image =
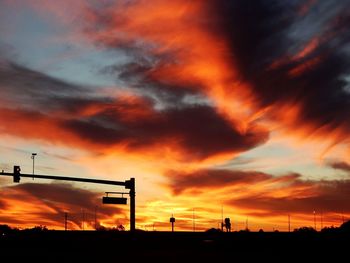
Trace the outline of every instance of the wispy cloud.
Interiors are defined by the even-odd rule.
[[[54,183],[48,184],[43,184],[25,183],[20,185],[12,186],[2,187],[0,208],[2,211],[1,222],[9,224],[19,224],[25,227],[30,226],[37,225],[41,223],[50,227],[62,228],[63,225],[64,213],[68,213],[70,222],[74,224],[73,228],[82,228],[82,213],[86,214],[86,223],[93,227],[94,215],[97,208],[98,218],[98,222],[110,221],[110,218],[118,214],[121,220],[125,218],[123,209],[113,206],[102,206],[101,203],[102,194],[97,192],[81,189],[68,184],[58,184]]]

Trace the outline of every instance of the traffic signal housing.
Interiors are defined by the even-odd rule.
[[[14,166],[13,171],[13,182],[19,183],[20,181],[20,170],[21,172],[20,166]]]

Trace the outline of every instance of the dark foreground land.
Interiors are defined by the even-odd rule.
[[[56,231],[28,232],[21,231],[0,236],[0,262],[141,262],[268,262],[350,262],[350,233],[202,233],[177,232],[173,233],[165,232],[139,232],[135,233],[123,232],[73,231]]]

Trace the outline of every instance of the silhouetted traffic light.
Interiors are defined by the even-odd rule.
[[[13,182],[19,183],[20,181],[20,170],[21,172],[20,166],[14,166],[13,171]]]

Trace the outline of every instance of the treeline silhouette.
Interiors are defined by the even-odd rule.
[[[337,227],[325,227],[320,231],[316,231],[311,227],[303,227],[296,229],[292,232],[265,232],[261,231],[255,232],[250,231],[226,232],[213,228],[203,232],[187,232],[137,231],[133,232],[118,230],[118,227],[96,231],[78,231],[48,230],[44,225],[21,230],[4,225],[0,225],[0,242],[1,262],[105,262],[109,261],[148,262],[251,262],[338,262],[348,262],[348,244],[350,244],[350,220]]]
[[[3,223],[0,227],[0,235],[12,233],[17,231],[30,232],[36,232],[51,231],[45,226],[41,225],[35,226],[31,228],[20,229],[15,227],[13,228]],[[338,227],[333,226],[327,227],[322,228],[319,232],[324,233],[335,233],[350,232],[350,220],[345,222]],[[114,232],[125,231],[125,227],[121,224],[113,227],[107,227],[100,225],[96,228],[96,231],[107,231]],[[314,233],[318,232],[312,227],[306,226],[302,226],[304,227],[297,228],[292,231],[295,233]],[[211,228],[205,231],[207,233],[220,233],[223,231],[218,228]],[[242,233],[246,233],[251,232],[250,229],[242,229],[244,230],[235,231],[232,233],[238,232]],[[266,232],[262,228],[257,232],[262,233]],[[138,232],[142,232],[145,230],[137,229]],[[272,232],[279,232],[281,231],[275,230]],[[57,231],[56,229],[52,231]]]
[[[333,226],[327,227],[322,228],[320,231],[318,231],[312,227],[306,226],[301,227],[293,230],[294,233],[315,233],[319,232],[324,233],[333,233],[350,232],[350,220],[337,227]],[[208,233],[218,233],[222,232],[222,230],[218,228],[212,228],[205,231]],[[251,231],[251,230],[247,228],[237,231],[233,231],[235,232],[246,233]],[[259,229],[258,233],[262,233],[266,232],[262,229]],[[280,232],[279,230],[275,230],[272,232]]]

